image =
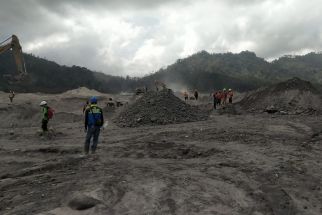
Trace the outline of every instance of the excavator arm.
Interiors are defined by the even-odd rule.
[[[26,68],[23,57],[22,49],[17,36],[16,35],[12,35],[11,37],[1,43],[0,44],[0,54],[1,54],[11,49],[14,56],[15,62],[17,67],[18,75],[13,76],[11,75],[6,75],[4,76],[8,79],[14,79],[15,81],[19,81],[24,78],[27,74]]]
[[[10,49],[11,48],[11,44],[5,44],[7,45],[0,46],[0,54],[1,54]]]

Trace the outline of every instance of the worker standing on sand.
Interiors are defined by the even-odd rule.
[[[218,102],[220,104],[217,104],[221,107],[222,107],[223,99],[223,92],[221,89],[218,93],[218,99],[219,97]]]
[[[9,96],[10,102],[12,103],[15,96],[15,95],[14,91],[10,91]]]
[[[217,106],[219,106],[220,108],[221,102],[222,92],[221,91],[217,91],[216,94],[217,102]]]
[[[194,95],[195,98],[197,102],[198,99],[198,92],[195,88]]]
[[[88,110],[86,109],[90,107],[89,103],[88,99],[83,107],[83,114],[85,114],[85,111]]]
[[[91,153],[95,153],[97,147],[100,131],[101,128],[104,123],[104,121],[103,112],[101,108],[97,106],[97,98],[93,96],[90,100],[91,105],[90,106],[90,107],[86,109],[85,114],[85,132],[87,132],[86,137],[84,150],[85,154],[89,153],[90,144],[92,137],[93,139],[93,143],[91,147]]]
[[[232,89],[229,89],[228,92],[228,96],[229,102],[231,105],[233,98],[233,93]]]
[[[184,93],[184,100],[187,101],[188,99],[188,94],[186,90]]]
[[[218,94],[217,96],[218,93],[219,92],[214,90],[212,97],[213,95],[213,106],[215,110],[216,108],[216,107],[218,103]]]
[[[48,127],[49,117],[50,119],[49,114],[49,109],[48,105],[46,101],[42,101],[40,104],[40,105],[42,109],[42,125],[41,127],[43,132],[47,132],[48,131]]]
[[[227,97],[227,92],[225,87],[222,92],[222,97],[221,95],[222,101],[222,106],[224,107],[226,105]]]

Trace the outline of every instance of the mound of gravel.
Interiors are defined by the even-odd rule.
[[[157,92],[148,92],[132,104],[124,109],[114,120],[117,125],[123,127],[136,127],[144,125],[161,125],[179,123],[197,121],[206,120],[208,117],[208,113],[186,103],[174,95],[171,90],[164,90]]]
[[[256,112],[280,113],[285,114],[307,114],[320,113],[322,109],[322,101],[321,96],[318,91],[310,82],[302,80],[298,78],[294,78],[268,87],[259,89],[245,96],[240,102],[241,107],[249,111]]]
[[[76,98],[84,98],[82,97],[88,98],[92,96],[96,96],[99,97],[104,96],[104,94],[92,89],[89,89],[85,87],[81,87],[79,88],[67,91],[59,95],[62,97],[69,98],[71,97],[75,99]]]

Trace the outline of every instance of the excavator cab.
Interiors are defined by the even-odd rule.
[[[0,43],[0,54],[1,54],[9,50],[13,50],[12,51],[17,68],[17,72],[14,73],[16,74],[7,74],[3,76],[10,84],[20,82],[24,80],[27,76],[27,73],[25,64],[22,51],[21,45],[20,45],[18,37],[16,35],[12,35],[11,37]]]

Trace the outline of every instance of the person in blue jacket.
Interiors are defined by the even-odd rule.
[[[85,114],[85,127],[86,137],[84,150],[85,154],[89,154],[90,143],[92,138],[93,138],[93,142],[91,146],[91,153],[95,153],[97,146],[101,128],[104,123],[103,111],[102,110],[97,104],[97,98],[95,97],[91,97],[90,102],[90,106],[86,109]]]

